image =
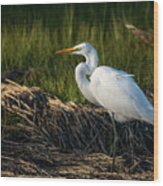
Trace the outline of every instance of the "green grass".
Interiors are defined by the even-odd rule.
[[[24,6],[2,6],[2,54],[1,58],[2,64],[2,72],[10,71],[18,69],[32,69],[30,75],[26,78],[24,83],[29,86],[39,86],[44,90],[58,96],[63,100],[71,100],[77,102],[85,102],[84,98],[77,87],[74,76],[75,67],[83,58],[79,56],[60,56],[54,54],[56,50],[72,46],[85,41],[92,43],[98,51],[100,62],[99,60],[99,65],[109,65],[118,69],[124,70],[135,75],[136,80],[141,87],[153,91],[153,62],[154,60],[153,47],[147,45],[143,43],[135,36],[125,28],[124,23],[130,23],[145,31],[153,31],[153,2],[138,3],[117,3],[85,4],[42,5]]]

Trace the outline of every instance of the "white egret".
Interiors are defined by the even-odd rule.
[[[113,125],[114,134],[116,137],[116,131],[114,119],[119,122],[126,122],[132,120],[139,120],[144,121],[150,124],[153,124],[154,118],[153,107],[147,99],[143,92],[136,83],[133,78],[131,74],[127,74],[126,72],[112,68],[107,66],[103,66],[97,67],[98,63],[98,56],[95,48],[89,43],[85,42],[80,44],[73,47],[57,51],[56,54],[60,54],[69,53],[76,55],[81,55],[85,57],[86,61],[81,63],[76,67],[75,72],[75,76],[77,84],[80,90],[86,99],[95,105],[99,105],[107,109],[111,116],[112,121]],[[114,151],[116,144],[116,138],[114,141]],[[87,78],[89,75],[89,79]],[[114,154],[115,157],[115,151]]]

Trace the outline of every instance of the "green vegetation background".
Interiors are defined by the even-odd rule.
[[[40,5],[10,5],[2,6],[1,10],[2,14],[1,18],[2,36],[1,47],[2,45],[2,54],[1,58],[2,64],[2,72],[7,72],[15,70],[25,70],[30,71],[29,75],[25,77],[23,83],[29,86],[38,86],[50,93],[57,96],[66,101],[71,100],[77,102],[85,102],[84,98],[77,87],[74,76],[75,67],[83,58],[79,56],[58,56],[54,54],[56,50],[75,45],[85,41],[92,43],[97,50],[99,55],[99,65],[109,65],[115,68],[127,71],[129,73],[135,74],[135,78],[141,88],[153,91],[153,70],[154,56],[153,47],[147,45],[142,42],[128,30],[124,27],[126,23],[132,24],[146,32],[153,32],[153,26],[154,22],[153,15],[153,2],[138,2],[126,3],[121,3],[68,4]]]

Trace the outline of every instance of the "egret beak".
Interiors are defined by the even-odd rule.
[[[67,49],[60,50],[55,52],[55,54],[62,54],[69,53],[73,52],[77,50],[76,48],[65,48]]]

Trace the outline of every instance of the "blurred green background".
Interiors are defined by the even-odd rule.
[[[1,60],[3,73],[20,70],[29,72],[27,76],[24,76],[23,83],[28,86],[38,86],[47,92],[60,98],[66,101],[85,102],[84,98],[77,87],[74,76],[75,66],[84,58],[77,56],[55,55],[55,51],[66,47],[70,47],[85,41],[89,42],[97,49],[99,56],[99,65],[109,65],[115,68],[127,71],[129,73],[135,74],[135,78],[139,85],[145,90],[153,91],[153,73],[154,57],[153,46],[142,42],[142,40],[125,27],[125,24],[131,24],[144,31],[143,33],[147,35],[149,34],[153,35],[153,31],[154,17],[153,16],[154,2],[122,2],[120,3],[106,3],[72,4],[37,5],[2,5],[1,12],[2,42],[1,40],[2,53]]]

